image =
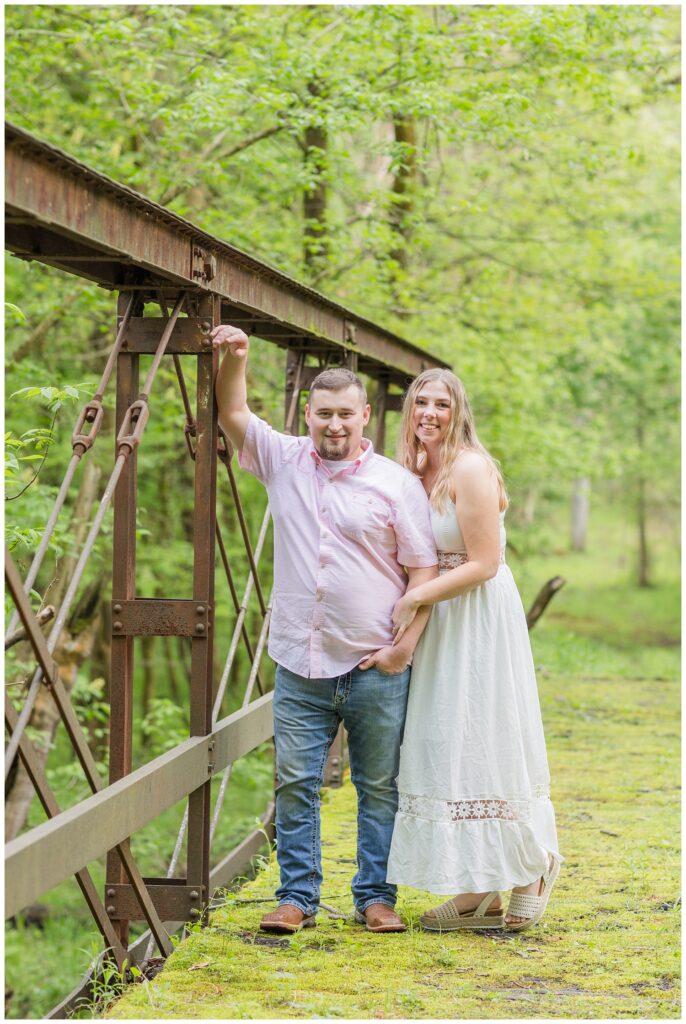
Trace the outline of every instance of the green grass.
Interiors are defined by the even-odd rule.
[[[531,637],[539,678],[558,673],[607,680],[630,676],[635,679],[678,679],[680,674],[680,603],[679,554],[669,523],[663,523],[652,545],[654,581],[649,588],[639,588],[635,581],[635,567],[630,555],[632,535],[630,526],[618,518],[611,508],[603,506],[593,510],[590,522],[587,552],[571,552],[562,542],[545,553],[519,558],[509,555],[508,559],[527,609],[545,581],[556,575],[564,576],[566,582],[532,632]],[[565,539],[564,531],[560,528],[559,539]]]
[[[655,553],[662,575],[654,588],[637,590],[620,547],[627,539],[599,516],[586,555],[574,555],[559,548],[542,557],[509,560],[528,605],[544,580],[559,573],[569,580],[532,634],[550,760],[561,850],[566,859],[545,919],[537,928],[517,935],[425,934],[417,926],[418,917],[436,898],[401,888],[399,908],[411,927],[406,935],[374,936],[353,923],[349,882],[354,869],[355,794],[350,784],[323,794],[324,900],[345,914],[343,921],[321,911],[317,928],[286,939],[261,935],[257,925],[277,887],[278,871],[274,860],[212,917],[211,927],[184,940],[152,983],[132,986],[105,1014],[110,1018],[276,1019],[337,1017],[355,1019],[680,1018],[679,857],[679,686],[677,565],[666,541]]]
[[[557,543],[544,553],[519,557],[507,555],[527,608],[545,581],[554,575],[562,575],[566,581],[533,633],[532,639],[566,630],[581,638],[597,641],[608,650],[619,649],[628,654],[649,648],[651,658],[657,655],[657,649],[667,648],[666,663],[672,665],[672,673],[678,672],[681,610],[679,569],[680,553],[671,520],[657,521],[651,546],[652,579],[650,587],[640,589],[636,584],[636,570],[632,550],[633,537],[631,525],[619,518],[611,506],[602,505],[594,509],[590,518],[587,551],[579,554],[568,549],[561,516]]]

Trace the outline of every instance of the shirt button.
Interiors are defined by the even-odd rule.
[[[323,599],[324,595],[322,591],[317,591],[316,594],[316,599],[317,601],[321,601]]]
[[[313,628],[315,631],[319,631],[321,627],[318,625],[314,625]]]

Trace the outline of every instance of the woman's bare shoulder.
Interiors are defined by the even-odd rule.
[[[498,494],[498,483],[497,474],[493,462],[485,455],[475,450],[463,450],[456,459],[453,465],[451,476],[451,481],[455,495],[461,495],[463,499],[478,500],[488,499]]]
[[[452,471],[453,478],[460,481],[490,478],[494,473],[494,467],[492,461],[484,454],[472,449],[463,449],[458,455],[453,464]]]

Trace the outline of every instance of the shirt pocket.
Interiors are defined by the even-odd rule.
[[[369,539],[378,541],[387,540],[392,529],[390,524],[391,518],[391,509],[382,499],[366,494],[358,494],[353,492],[345,495],[338,514],[338,526],[342,533],[357,540]]]

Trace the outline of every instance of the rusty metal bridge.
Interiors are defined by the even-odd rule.
[[[218,358],[209,339],[214,325],[229,322],[285,350],[285,430],[297,431],[301,395],[324,365],[345,365],[375,380],[374,442],[383,451],[386,413],[397,409],[407,380],[429,366],[446,365],[411,344],[20,129],[6,125],[6,247],[21,260],[35,260],[89,280],[117,294],[115,338],[95,394],[80,411],[72,436],[72,452],[59,493],[26,579],[22,581],[10,554],[6,552],[6,581],[16,609],[7,628],[6,644],[15,642],[20,621],[37,663],[19,709],[6,697],[6,780],[17,758],[21,759],[48,819],[6,844],[5,916],[11,916],[66,879],[74,875],[103,939],[106,954],[119,965],[141,963],[157,948],[163,957],[171,951],[170,935],[188,921],[206,922],[211,892],[237,875],[264,842],[264,831],[258,828],[231,851],[213,851],[212,838],[233,763],[273,736],[271,701],[259,674],[269,626],[270,600],[258,568],[270,525],[268,508],[253,549],[233,470],[231,446],[218,425],[214,389]],[[176,599],[141,598],[136,589],[137,456],[149,417],[149,398],[164,359],[172,359],[185,412],[185,442],[194,466],[193,561],[186,596]],[[113,506],[109,784],[104,785],[53,656],[107,511]],[[133,771],[133,683],[135,638],[156,635],[190,637],[190,737],[164,754]],[[28,601],[77,470],[97,442],[112,377],[116,418],[115,458],[68,587],[47,635]],[[40,690],[50,693],[93,795],[61,811],[27,729]],[[131,852],[130,837],[169,807],[187,798],[187,811],[164,878],[143,878]],[[227,476],[249,567],[246,586],[240,595],[216,512],[218,465]],[[223,598],[234,610],[233,634],[220,681],[213,678],[216,555],[229,590]],[[220,717],[229,675],[239,645],[244,645],[251,665],[239,711]],[[99,894],[87,866],[107,854],[105,892]],[[86,981],[48,1015],[65,1017],[88,986]],[[189,360],[197,362],[197,388],[193,404],[183,371]],[[247,612],[250,601],[259,606],[259,635],[249,636]],[[146,921],[150,931],[129,945],[131,921]],[[211,803],[211,778],[224,776],[214,807]],[[145,381],[140,382],[141,355],[153,356]],[[185,839],[187,852],[185,877],[178,877],[180,853]],[[263,827],[270,828],[274,804],[264,810]],[[149,316],[151,303],[160,315]]]

